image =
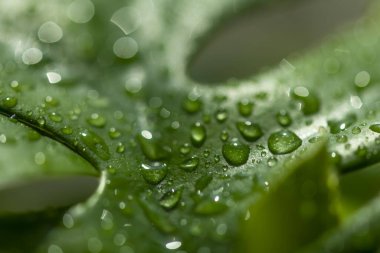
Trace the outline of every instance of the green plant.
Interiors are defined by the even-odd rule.
[[[186,75],[186,64],[199,47],[197,41],[223,20],[249,7],[254,8],[276,1],[217,0],[197,1],[79,1],[5,1],[0,4],[1,56],[0,60],[1,162],[1,186],[9,187],[21,180],[28,182],[43,178],[100,174],[100,185],[96,193],[85,202],[66,209],[67,202],[50,204],[57,207],[35,212],[19,213],[17,208],[1,212],[1,250],[8,252],[30,251],[56,253],[61,252],[226,252],[277,252],[276,241],[284,252],[364,252],[377,250],[380,233],[378,186],[379,152],[379,75],[377,54],[380,50],[377,29],[379,6],[372,2],[371,10],[359,25],[331,39],[322,46],[279,67],[245,80],[232,80],[220,85],[198,84]],[[27,235],[19,234],[26,228]]]

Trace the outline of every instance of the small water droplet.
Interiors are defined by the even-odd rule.
[[[74,0],[69,6],[67,10],[67,15],[69,19],[76,23],[80,24],[89,22],[91,20],[95,13],[95,8],[93,4],[90,0]]]
[[[268,140],[268,147],[270,151],[274,154],[287,154],[292,152],[299,148],[302,144],[302,140],[293,132],[288,130],[281,130],[272,134],[271,134]]]
[[[228,113],[226,109],[218,109],[215,114],[216,120],[220,123],[222,123],[226,121],[228,117]]]
[[[195,210],[194,210],[196,214],[205,215],[215,215],[223,213],[226,211],[227,211],[228,207],[227,205],[221,202],[217,199],[219,201],[215,201],[215,199],[211,199],[213,200],[206,200],[202,201],[196,205]]]
[[[44,102],[45,100],[46,105],[53,107],[55,107],[59,105],[59,101],[51,96],[46,96]]]
[[[55,23],[51,21],[49,21],[41,25],[38,31],[38,37],[40,40],[41,41],[45,43],[53,43],[57,42],[62,39],[63,35],[63,32],[60,26]]]
[[[88,119],[87,118],[87,122],[91,125],[95,127],[101,128],[105,126],[106,122],[106,119],[102,116],[97,113],[92,113]]]
[[[314,114],[318,112],[320,107],[320,101],[316,94],[305,87],[301,86],[297,86],[293,91],[292,95],[294,99],[301,102],[301,108],[302,112],[306,115],[310,115]]]
[[[102,159],[107,161],[110,157],[110,155],[108,147],[103,139],[95,133],[89,130],[85,129],[84,129],[80,131],[79,135],[85,146],[86,146],[93,152]]]
[[[144,154],[149,160],[154,161],[162,160],[168,157],[171,151],[171,150],[163,146],[160,142],[160,140],[156,140],[151,132],[147,130],[143,130],[138,136],[138,140],[141,148]]]
[[[348,141],[348,137],[346,135],[342,135],[340,134],[336,136],[336,141],[339,143],[346,143]]]
[[[59,83],[62,79],[61,75],[59,73],[55,72],[47,72],[46,75],[48,79],[49,83],[54,84]]]
[[[184,155],[189,154],[191,150],[191,147],[189,143],[184,143],[180,148],[180,153]]]
[[[37,120],[38,125],[41,127],[45,126],[46,122],[46,121],[43,117],[39,117]]]
[[[250,151],[250,147],[248,145],[244,144],[237,139],[235,139],[237,138],[233,139],[229,142],[225,143],[222,148],[222,152],[223,156],[227,162],[231,165],[235,166],[239,166],[244,164],[247,162],[249,155]]]
[[[228,140],[229,137],[229,133],[225,130],[223,130],[220,135],[220,139],[224,142]]]
[[[191,140],[192,144],[196,147],[201,147],[205,141],[207,136],[206,133],[206,129],[202,123],[198,122],[196,122],[191,128]]]
[[[140,23],[140,16],[138,12],[134,9],[130,7],[125,7],[118,10],[113,14],[111,18],[111,22],[115,24],[117,26],[127,35],[135,31],[138,27]]]
[[[198,167],[199,163],[199,158],[195,156],[193,157],[192,157],[183,161],[180,165],[180,168],[184,170],[189,172],[193,171]]]
[[[159,203],[164,208],[168,210],[173,209],[179,202],[181,198],[182,194],[182,189],[172,189],[170,190],[164,194]]]
[[[369,127],[373,132],[380,133],[380,124],[374,124]]]
[[[323,139],[319,136],[315,136],[309,139],[309,143],[316,143],[322,140]]]
[[[43,55],[40,49],[36,48],[30,48],[26,50],[25,50],[22,55],[22,60],[24,64],[29,65],[33,65],[38,63],[42,60],[43,56]]]
[[[64,226],[69,229],[74,227],[74,223],[75,225],[73,217],[69,213],[65,213],[62,219],[62,221]]]
[[[367,154],[368,154],[368,150],[367,147],[363,146],[359,146],[356,151],[355,153],[358,157],[365,158],[366,158]]]
[[[245,99],[243,100],[238,102],[237,107],[238,105],[238,110],[241,116],[246,117],[250,116],[252,113],[254,105],[252,102],[247,99]]]
[[[5,97],[2,101],[3,106],[6,108],[12,108],[16,106],[18,102],[17,98],[10,96],[9,97]]]
[[[142,169],[141,171],[144,178],[148,183],[153,184],[157,184],[161,182],[166,176],[168,172],[167,166],[165,163],[159,162],[154,162],[150,164],[143,164],[141,165]]]
[[[354,81],[356,86],[360,88],[362,88],[367,87],[371,80],[371,78],[370,74],[366,71],[361,71],[355,76],[355,80]]]
[[[292,123],[292,119],[287,111],[282,110],[280,111],[276,114],[276,119],[279,125],[284,126],[282,127],[287,127],[291,125]]]
[[[180,248],[182,244],[180,241],[174,241],[166,243],[165,247],[170,250],[175,250]]]
[[[196,95],[189,94],[189,96],[187,96],[182,105],[184,110],[190,114],[196,113],[200,111],[202,107],[202,103],[203,104],[199,96],[194,96]]]
[[[123,143],[119,142],[117,145],[116,150],[117,153],[123,153],[125,151],[125,147]]]
[[[277,163],[277,159],[273,157],[270,157],[267,161],[268,166],[271,167],[275,166]]]
[[[115,139],[119,138],[121,136],[121,132],[116,129],[117,128],[111,127],[108,132],[110,138]]]
[[[355,114],[350,114],[340,120],[330,120],[329,119],[328,124],[330,128],[330,132],[333,134],[337,134],[341,132],[349,127],[355,123],[357,119]]]
[[[67,135],[69,135],[73,133],[73,129],[69,126],[64,126],[61,130],[61,132]]]
[[[361,128],[357,126],[355,127],[353,127],[352,130],[352,134],[356,135],[361,133]]]
[[[238,130],[245,140],[252,142],[257,140],[263,136],[263,133],[261,127],[257,124],[253,123],[249,121],[244,121],[246,122],[238,122],[236,125]]]
[[[113,51],[116,56],[122,59],[129,59],[135,56],[137,53],[139,49],[137,42],[132,38],[130,37],[122,37],[115,41],[115,42],[113,46]]]
[[[49,119],[53,121],[54,122],[58,122],[56,123],[62,122],[62,116],[59,114],[55,112],[51,112],[49,115]]]
[[[46,157],[44,153],[42,152],[37,152],[35,155],[34,160],[37,165],[41,165],[45,164],[46,160]]]

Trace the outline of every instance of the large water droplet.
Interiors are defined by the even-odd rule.
[[[271,134],[268,140],[268,147],[270,151],[274,154],[286,154],[290,153],[294,151],[299,147],[301,146],[302,142],[302,141],[294,132],[287,130],[281,130],[272,134]]]
[[[22,55],[22,60],[24,64],[29,65],[33,65],[38,63],[42,60],[43,56],[43,55],[40,49],[36,48],[30,48],[26,50],[25,50]]]
[[[180,168],[184,170],[189,172],[193,171],[198,167],[199,163],[199,158],[195,156],[188,159],[187,159],[180,164]]]
[[[80,131],[79,135],[81,140],[82,140],[86,147],[87,147],[99,157],[104,160],[108,160],[110,157],[110,155],[108,147],[103,139],[95,133],[89,130],[85,129],[84,129]]]
[[[195,113],[200,111],[202,107],[202,102],[199,96],[194,96],[190,94],[184,101],[182,105],[185,111],[191,114]]]
[[[170,190],[164,194],[160,201],[160,205],[164,208],[168,210],[172,209],[173,208],[177,205],[181,198],[182,193],[182,189],[172,189]]]
[[[6,108],[12,108],[16,106],[18,101],[17,98],[10,96],[9,97],[5,97],[2,101],[3,106]]]
[[[369,127],[373,132],[380,133],[380,124],[374,124]]]
[[[93,4],[90,0],[74,0],[69,6],[67,11],[67,15],[70,19],[71,20],[76,23],[86,23],[90,21],[94,15],[95,13],[95,8]]]
[[[205,141],[207,136],[206,131],[206,129],[202,123],[198,122],[191,127],[191,140],[192,144],[196,147],[201,147]]]
[[[250,147],[248,145],[244,144],[237,139],[235,138],[228,142],[223,145],[222,149],[222,153],[226,161],[231,165],[238,166],[242,165],[246,163],[248,159],[250,151]]]
[[[51,21],[49,21],[41,25],[38,31],[38,37],[40,40],[41,41],[47,43],[54,43],[60,41],[63,36],[63,32],[60,26],[59,26],[55,23]]]
[[[166,176],[168,172],[167,166],[166,163],[158,162],[153,162],[155,163],[147,164],[143,164],[141,165],[142,169],[141,171],[144,178],[148,183],[153,184],[157,184],[161,182]]]
[[[263,133],[261,127],[257,124],[253,123],[249,121],[244,121],[246,122],[238,122],[236,125],[238,130],[245,140],[252,142],[257,140],[263,136]]]

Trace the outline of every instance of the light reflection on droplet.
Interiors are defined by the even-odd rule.
[[[74,0],[69,6],[67,11],[67,15],[69,19],[76,23],[86,23],[90,21],[93,17],[95,13],[95,8],[93,4],[90,0]]]
[[[53,43],[57,42],[62,39],[63,35],[63,32],[60,26],[55,23],[51,21],[49,21],[41,25],[38,31],[38,37],[40,40],[41,41],[47,43]]]
[[[138,27],[140,23],[140,17],[136,10],[132,8],[128,7],[125,7],[120,9],[113,14],[111,18],[111,22],[118,26],[123,32],[127,35],[135,31]]]
[[[29,65],[33,65],[38,63],[42,60],[43,56],[43,55],[40,49],[36,48],[30,48],[26,50],[25,50],[22,55],[22,60],[24,64]]]
[[[116,56],[123,59],[129,59],[133,57],[137,54],[138,50],[138,46],[137,42],[133,39],[129,37],[124,37],[117,39],[113,46],[113,51]]]
[[[167,249],[171,250],[175,250],[181,247],[182,243],[179,241],[174,241],[166,243],[166,245],[165,245]]]
[[[61,81],[61,79],[62,79],[60,74],[56,72],[47,72],[46,75],[48,79],[49,83],[54,84],[55,84]]]
[[[151,137],[153,137],[151,132],[147,130],[143,130],[141,133],[141,134],[145,139],[149,139],[149,140],[153,138]]]
[[[358,96],[351,96],[350,99],[351,106],[356,109],[360,109],[361,108],[363,104],[361,98]]]
[[[294,89],[294,93],[298,96],[303,97],[305,97],[309,96],[309,90],[305,87],[299,86]]]

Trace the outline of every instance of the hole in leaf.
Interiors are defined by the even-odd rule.
[[[310,1],[299,0],[284,2],[280,1],[272,4],[256,6],[254,10],[242,15],[238,18],[229,22],[209,37],[207,41],[193,57],[188,68],[189,75],[195,80],[204,83],[213,83],[222,82],[231,78],[244,78],[277,64],[293,54],[317,45],[329,34],[333,34],[346,25],[360,18],[364,14],[370,0],[316,0]]]

